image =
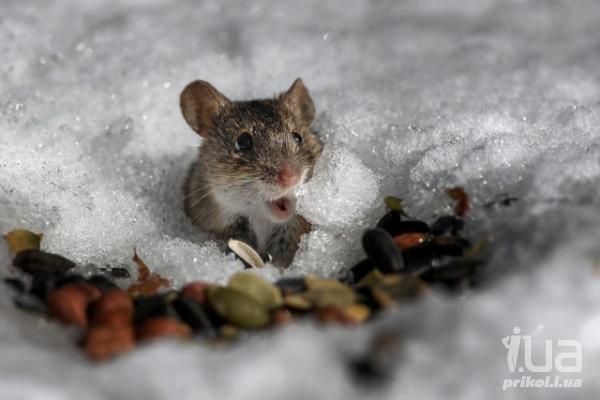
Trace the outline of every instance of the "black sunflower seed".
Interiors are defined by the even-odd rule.
[[[24,292],[26,287],[24,282],[19,279],[15,278],[4,278],[3,281],[5,284],[14,290],[18,293],[20,293]]]
[[[306,291],[306,286],[305,282],[304,277],[294,277],[290,278],[282,278],[275,282],[275,284],[280,290],[284,294],[292,294],[301,292]]]
[[[453,216],[442,216],[435,221],[431,227],[430,233],[434,235],[440,235],[449,233],[455,235],[463,229],[464,225],[462,220]]]
[[[33,275],[44,272],[65,272],[75,267],[77,265],[72,261],[59,255],[38,250],[26,250],[18,253],[13,260],[13,265],[25,272]]]
[[[399,249],[395,244],[392,238],[388,232],[379,228],[374,228],[366,231],[363,236],[362,241],[363,248],[369,257],[380,271],[386,273],[392,273],[399,272],[404,269],[404,264],[402,254]]]
[[[191,299],[179,297],[173,304],[173,306],[179,317],[182,321],[192,328],[193,331],[200,333],[208,337],[216,337],[217,331],[207,314],[200,304]]]
[[[350,269],[350,283],[355,283],[359,281],[370,272],[375,268],[374,262],[369,258],[365,258],[355,265]]]
[[[117,285],[107,277],[103,275],[94,275],[89,278],[88,278],[87,282],[92,285],[103,291],[110,290],[108,289],[118,288],[118,285]]]
[[[108,271],[111,277],[116,278],[129,278],[131,275],[128,269],[127,268],[119,267],[110,267]]]
[[[399,227],[402,220],[402,217],[399,211],[395,210],[391,210],[382,217],[377,223],[376,227],[383,229],[389,233],[393,236],[399,235]]]
[[[56,287],[56,282],[60,279],[64,277],[64,273],[60,272],[39,272],[33,276],[30,287],[29,293],[35,296],[45,302],[46,294]]]
[[[57,278],[55,282],[54,283],[54,288],[59,288],[68,284],[74,283],[83,282],[86,280],[82,275],[76,274],[66,274],[61,277]]]

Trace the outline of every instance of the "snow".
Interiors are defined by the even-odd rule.
[[[600,11],[593,0],[565,1],[438,0],[265,2],[75,1],[3,1],[0,28],[0,233],[19,226],[44,233],[43,248],[71,257],[92,271],[94,264],[130,265],[134,245],[151,268],[180,284],[193,279],[223,282],[242,265],[187,221],[182,209],[182,184],[200,140],[184,123],[178,108],[178,93],[191,79],[206,79],[231,98],[265,97],[286,89],[300,75],[313,96],[318,111],[316,124],[327,149],[313,182],[305,188],[300,206],[317,229],[304,239],[292,268],[282,272],[272,267],[261,272],[270,278],[309,272],[332,275],[361,258],[360,230],[375,223],[384,211],[383,196],[401,196],[409,214],[428,220],[451,210],[443,189],[461,184],[474,200],[469,222],[471,236],[490,235],[495,248],[479,288],[458,299],[435,291],[420,303],[400,308],[368,326],[352,330],[301,325],[260,335],[230,350],[211,349],[200,344],[157,342],[100,367],[89,364],[74,345],[77,332],[14,309],[8,288],[0,290],[0,391],[2,399],[201,398],[256,399],[351,398],[596,398],[600,392],[600,350],[597,337],[600,314],[600,280],[593,267],[600,259],[600,69]],[[536,340],[579,339],[583,345],[582,389],[501,389],[504,378],[511,378],[502,341],[517,326]],[[360,385],[346,372],[346,359],[361,352],[374,334],[389,330],[401,333],[404,341],[389,384],[378,389]],[[0,276],[8,276],[8,254],[4,243],[0,244]],[[483,205],[507,195],[520,199],[509,207]]]

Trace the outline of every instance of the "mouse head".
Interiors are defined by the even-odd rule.
[[[280,223],[287,221],[294,214],[295,206],[294,192],[297,187],[309,179],[322,150],[322,144],[310,127],[314,118],[315,110],[312,100],[302,80],[298,78],[287,91],[272,99],[245,101],[231,101],[206,81],[194,81],[185,88],[181,95],[181,109],[187,124],[204,138],[201,149],[200,165],[217,201],[232,212],[250,215],[262,215],[273,222]]]

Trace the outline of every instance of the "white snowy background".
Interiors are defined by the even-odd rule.
[[[301,325],[259,335],[230,350],[213,349],[201,344],[155,343],[101,366],[90,364],[75,345],[77,332],[13,308],[8,287],[0,288],[0,399],[366,399],[597,398],[600,393],[600,274],[593,268],[600,260],[600,4],[596,1],[468,0],[248,2],[242,1],[85,1],[3,0],[0,5],[0,233],[20,226],[44,233],[43,247],[84,263],[129,265],[134,244],[147,263],[177,284],[196,279],[222,282],[241,265],[188,223],[182,210],[182,183],[200,140],[182,121],[177,98],[185,83],[204,78],[232,98],[266,97],[286,89],[300,75],[310,90],[319,113],[315,124],[328,148],[312,184],[306,188],[300,209],[319,226],[304,241],[288,276],[310,271],[330,276],[361,257],[360,232],[384,214],[383,196],[402,196],[409,213],[426,220],[451,211],[443,189],[461,184],[472,197],[474,209],[468,222],[472,236],[491,235],[495,252],[485,268],[481,288],[458,298],[434,291],[416,305],[402,307],[368,326],[351,330]],[[537,340],[579,339],[583,344],[582,389],[502,389],[503,380],[510,377],[502,340],[516,325]],[[346,360],[362,351],[375,333],[392,330],[404,338],[389,384],[374,388],[358,384],[348,373]],[[482,207],[505,194],[520,198],[509,207]],[[0,244],[0,277],[10,275],[8,254],[4,244]],[[274,280],[282,273],[271,267],[263,272]]]

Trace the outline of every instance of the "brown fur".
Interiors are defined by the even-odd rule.
[[[181,107],[184,117],[190,126],[204,138],[199,154],[199,159],[191,170],[185,186],[185,211],[194,224],[204,231],[211,232],[224,239],[235,237],[248,242],[260,252],[270,252],[276,265],[288,265],[292,260],[302,234],[310,231],[310,225],[302,216],[295,214],[289,221],[279,224],[271,221],[263,223],[261,219],[261,202],[277,190],[277,173],[284,162],[305,173],[305,180],[309,180],[322,150],[322,144],[310,126],[314,117],[315,109],[309,94],[301,80],[297,79],[289,90],[274,99],[243,101],[231,101],[206,81],[194,81],[185,88],[181,96]],[[234,151],[236,138],[242,132],[250,132],[254,145],[253,151],[246,153]],[[303,138],[302,143],[296,143],[292,132],[298,132]]]

